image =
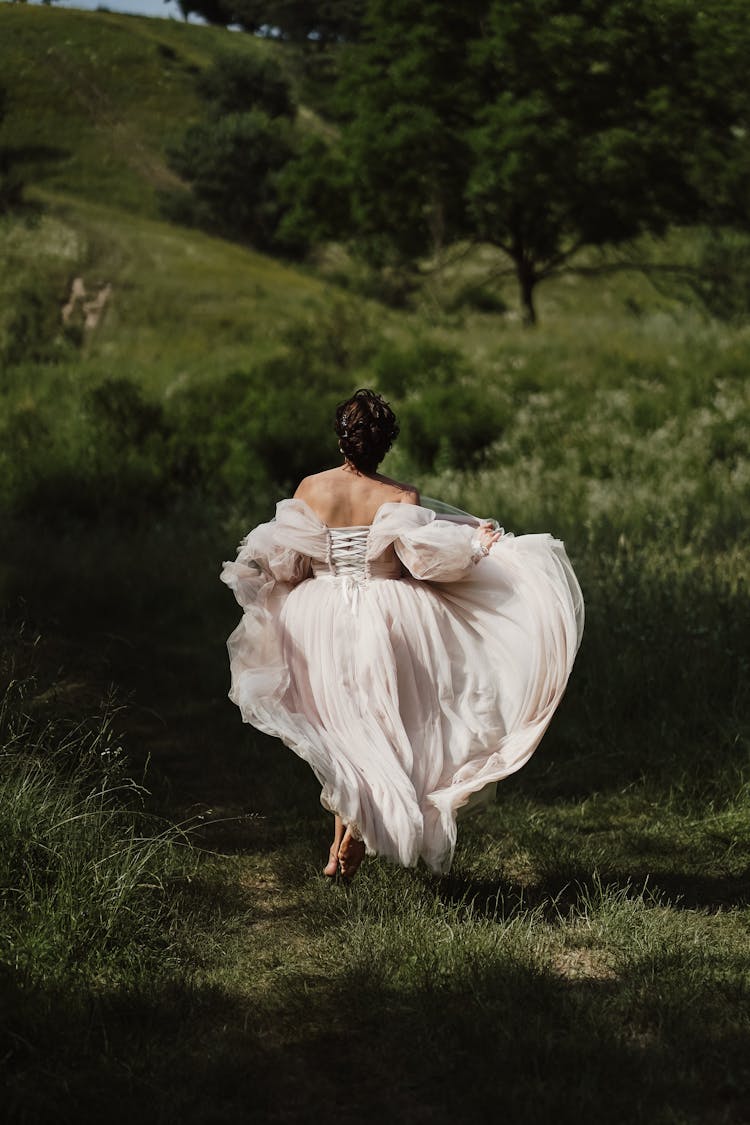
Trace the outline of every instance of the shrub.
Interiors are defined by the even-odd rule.
[[[504,407],[481,390],[459,385],[439,385],[422,391],[418,397],[408,399],[399,409],[403,442],[417,470],[423,472],[439,469],[476,466],[482,462],[489,446],[501,438],[506,421]]]
[[[37,276],[25,279],[9,297],[0,317],[0,363],[8,367],[29,361],[40,363],[51,363],[62,359],[74,353],[81,340],[80,333],[76,325],[62,326],[60,322],[60,296],[56,278]]]
[[[198,76],[198,91],[209,104],[212,113],[218,118],[259,108],[271,118],[286,117],[291,118],[295,115],[296,109],[288,81],[277,61],[265,52],[249,53],[234,51],[223,51],[217,55],[212,65]]]
[[[231,114],[221,119],[193,126],[185,135],[180,145],[170,151],[170,162],[177,173],[190,183],[198,207],[193,216],[217,231],[241,237],[259,248],[271,246],[283,210],[277,196],[274,174],[285,165],[294,150],[290,127],[273,120],[260,109],[248,112]],[[173,218],[180,213],[168,204]]]
[[[331,419],[342,392],[315,383],[302,359],[293,353],[274,357],[249,372],[231,374],[218,386],[210,381],[187,389],[173,405],[172,465],[174,477],[225,504],[241,504],[259,489],[270,493],[290,493],[303,476],[329,466],[334,453]],[[211,424],[205,424],[210,413]]]
[[[742,320],[750,316],[750,236],[736,232],[718,231],[707,235],[701,248],[697,269],[690,283],[691,290],[710,314],[722,320]]]
[[[378,385],[384,393],[401,396],[418,387],[429,385],[447,385],[461,377],[465,362],[459,350],[423,337],[405,346],[387,342],[380,348],[373,359],[372,366]]]
[[[18,208],[23,202],[24,184],[16,163],[14,162],[12,152],[5,146],[0,145],[0,214]],[[0,86],[0,127],[6,114],[5,108],[7,97],[5,89]]]
[[[284,212],[276,235],[278,246],[289,252],[298,253],[311,245],[330,240],[341,242],[349,235],[351,228],[346,168],[339,152],[320,137],[313,135],[302,138],[297,152],[276,174],[276,186]]]

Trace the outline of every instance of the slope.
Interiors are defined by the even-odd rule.
[[[165,146],[200,112],[194,78],[217,50],[230,44],[233,50],[251,52],[273,50],[275,45],[222,29],[193,26],[174,20],[0,3],[0,82],[8,93],[8,113],[3,129],[3,142],[22,156],[26,176],[33,183],[151,216],[158,215],[158,192],[177,183],[165,160]]]

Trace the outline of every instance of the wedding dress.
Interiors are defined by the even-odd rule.
[[[434,872],[448,871],[456,845],[456,811],[491,791],[494,783],[521,768],[535,750],[564,691],[583,632],[583,603],[580,588],[562,543],[548,534],[502,535],[486,556],[477,561],[477,519],[465,514],[437,516],[431,508],[391,502],[381,505],[370,526],[329,528],[303,500],[287,499],[278,503],[276,518],[253,529],[242,542],[235,561],[225,563],[221,576],[245,611],[229,640],[232,698],[246,722],[278,738],[310,764],[322,786],[321,804],[358,828],[368,851],[411,866],[421,857]]]

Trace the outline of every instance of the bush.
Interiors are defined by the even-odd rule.
[[[6,149],[0,148],[0,214],[20,208],[24,201],[24,183],[18,168],[14,166],[10,154]]]
[[[271,118],[294,117],[296,109],[288,81],[276,60],[265,52],[249,53],[235,51],[224,51],[217,55],[212,65],[199,76],[198,83],[199,94],[209,103],[211,111],[217,118],[232,114],[247,112],[254,109],[260,109]]]
[[[309,368],[295,353],[274,357],[250,372],[230,374],[218,388],[215,382],[207,382],[186,390],[174,404],[172,446],[174,475],[225,505],[241,504],[259,490],[272,494],[290,494],[303,476],[330,466],[334,449],[332,423],[335,405],[342,396],[339,390],[324,388],[309,378]],[[205,425],[208,412],[212,420],[210,426]]]
[[[330,466],[336,455],[332,423],[335,406],[359,384],[371,379],[362,371],[378,337],[357,303],[331,298],[326,313],[290,323],[281,335],[280,350],[248,369],[179,386],[163,403],[150,399],[134,382],[124,378],[105,379],[65,410],[57,400],[45,410],[32,401],[21,401],[0,424],[0,498],[4,507],[19,518],[30,517],[56,527],[65,526],[72,518],[90,522],[109,515],[133,527],[146,524],[179,503],[208,499],[226,511],[259,492],[272,498],[293,489],[303,475]]]
[[[501,438],[507,421],[504,407],[481,390],[459,385],[439,385],[422,391],[418,397],[408,399],[397,411],[401,420],[402,440],[416,469],[421,472],[451,468],[458,469],[480,465],[489,447]]]
[[[312,135],[302,139],[297,153],[281,168],[276,177],[276,186],[284,212],[276,237],[278,245],[289,252],[298,253],[311,245],[330,240],[341,242],[349,236],[351,225],[346,168],[340,154],[320,137]]]
[[[60,318],[60,295],[55,278],[38,276],[25,279],[8,298],[0,316],[0,363],[8,367],[25,362],[52,363],[74,354],[81,340],[80,332],[76,325],[62,326]]]
[[[372,364],[378,385],[384,393],[401,396],[419,387],[430,385],[447,385],[460,378],[464,367],[464,358],[458,350],[426,338],[420,338],[406,346],[386,342],[376,354]]]
[[[17,166],[14,162],[11,151],[6,147],[0,146],[0,214],[20,207],[23,202],[24,184]],[[4,88],[0,86],[0,127],[6,115],[6,104],[7,96]]]
[[[293,151],[293,141],[289,126],[272,119],[260,109],[248,112],[231,114],[221,119],[197,125],[188,130],[180,145],[170,152],[170,162],[175,171],[190,183],[197,207],[193,214],[199,221],[217,231],[245,239],[261,249],[272,246],[282,210],[277,194],[274,176],[288,161]],[[180,211],[167,204],[173,218]],[[181,198],[182,214],[188,214],[184,207],[185,200]]]

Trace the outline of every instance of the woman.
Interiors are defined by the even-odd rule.
[[[322,785],[321,804],[335,814],[335,832],[325,873],[351,879],[367,851],[412,866],[421,858],[434,872],[448,871],[455,847],[457,811],[523,765],[536,748],[564,691],[582,633],[583,607],[580,589],[561,542],[548,535],[512,536],[491,523],[456,511],[441,518],[422,504],[415,488],[380,475],[376,470],[399,430],[389,405],[371,390],[361,390],[336,409],[336,428],[343,465],[304,479],[292,499],[279,501],[275,519],[252,530],[220,575],[244,609],[243,619],[230,637],[231,697],[246,721],[279,738],[310,764]]]

